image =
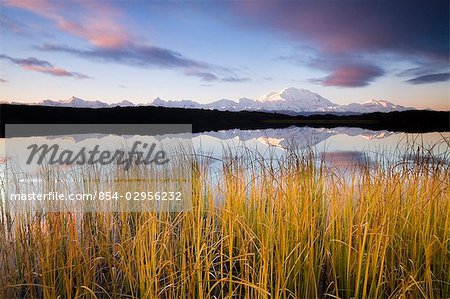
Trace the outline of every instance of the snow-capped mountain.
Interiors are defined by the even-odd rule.
[[[278,92],[271,92],[257,100],[243,98],[236,102],[231,100],[224,99],[207,104],[202,104],[191,101],[165,101],[158,98],[149,105],[153,106],[208,109],[215,109],[225,111],[263,111],[289,113],[299,114],[304,113],[319,112],[324,113],[328,112],[351,113],[385,112],[411,110],[415,108],[396,105],[387,101],[380,101],[372,100],[361,104],[355,103],[344,105],[338,105],[319,95],[306,89],[288,88]]]
[[[78,98],[73,96],[69,100],[57,101],[49,100],[45,100],[37,104],[46,106],[65,107],[88,108],[105,108],[110,106],[111,105],[100,101],[89,101]]]
[[[109,104],[101,101],[95,100],[97,101],[92,101],[81,99],[74,96],[67,100],[58,101],[50,100],[46,100],[36,103],[36,105],[50,106],[59,107],[63,107],[86,108],[97,108],[120,107],[128,107],[141,106],[144,104],[136,104],[130,101],[126,100],[121,101],[116,103]]]
[[[206,103],[205,108],[211,109],[215,109],[223,111],[236,111],[240,109],[240,104],[234,101],[226,99],[222,99],[209,104],[207,104]]]
[[[170,108],[200,108],[200,104],[196,102],[189,100],[174,101],[168,100],[170,101],[164,101],[158,97],[154,100],[148,105],[154,106],[158,106]]]
[[[305,89],[287,88],[280,92],[272,92],[260,98],[259,102],[263,103],[266,109],[271,110],[288,110],[297,112],[326,111],[334,111],[338,105],[333,103],[330,101],[317,94]]]
[[[415,110],[411,107],[406,107],[394,104],[390,102],[383,100],[371,100],[362,104],[356,103],[341,106],[336,110],[341,112],[350,111],[363,113],[380,112],[402,111],[409,110]]]
[[[119,106],[122,107],[135,106],[135,104],[127,100],[124,100],[122,101],[111,105]]]
[[[110,104],[99,101],[88,101],[76,97],[72,97],[68,100],[59,101],[49,100],[45,100],[35,104],[39,105],[63,107],[92,108],[122,107],[145,106],[155,106],[173,108],[216,109],[222,111],[255,111],[276,112],[289,114],[334,113],[356,113],[387,112],[396,111],[413,110],[416,108],[397,105],[390,102],[382,100],[373,100],[363,103],[353,103],[346,105],[338,105],[323,97],[318,94],[305,89],[289,88],[276,92],[271,92],[257,99],[242,98],[237,101],[226,99],[222,99],[211,103],[203,104],[191,100],[171,101],[173,100],[166,101],[159,98],[159,97],[147,104],[135,104],[130,101],[125,100],[117,103]]]
[[[323,97],[306,89],[288,88],[278,92],[271,92],[257,100],[242,98],[237,101],[224,99],[207,104],[202,104],[191,101],[165,101],[158,98],[149,105],[153,106],[208,109],[215,109],[223,111],[258,111],[277,112],[294,114],[309,113],[325,113],[329,112],[350,113],[359,113],[382,112],[413,110],[415,108],[396,105],[390,102],[382,100],[379,101],[373,100],[363,103],[354,103],[346,105],[338,105]]]

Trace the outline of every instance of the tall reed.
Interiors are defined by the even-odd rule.
[[[380,161],[351,168],[344,172],[330,170],[324,163],[318,163],[314,155],[293,150],[281,159],[264,159],[248,151],[239,158],[231,151],[224,159],[219,173],[213,172],[208,160],[199,156],[192,159],[192,211],[183,213],[155,212],[136,213],[76,212],[33,213],[8,211],[3,205],[0,226],[0,298],[19,298],[446,298],[450,297],[450,166],[440,160],[418,161],[391,164]]]

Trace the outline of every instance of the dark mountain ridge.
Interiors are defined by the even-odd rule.
[[[0,136],[5,137],[5,124],[153,124],[192,124],[193,132],[213,131],[229,129],[251,129],[280,128],[294,125],[316,127],[340,127],[345,126],[376,130],[400,131],[413,133],[437,131],[441,132],[450,131],[450,112],[442,111],[416,110],[384,113],[379,112],[357,115],[316,114],[308,116],[296,116],[274,113],[242,111],[236,112],[196,109],[154,107],[150,106],[138,107],[86,108],[53,107],[45,106],[6,104],[0,104]]]

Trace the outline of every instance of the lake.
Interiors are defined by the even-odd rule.
[[[201,275],[203,287],[219,294],[230,287],[248,294],[248,298],[259,298],[261,288],[271,291],[276,280],[285,280],[284,289],[295,298],[323,298],[318,293],[331,293],[318,287],[332,285],[333,292],[343,298],[358,297],[350,286],[363,285],[373,297],[401,297],[398,286],[406,283],[410,290],[405,297],[419,298],[425,289],[442,298],[450,294],[448,256],[450,199],[450,132],[434,132],[418,134],[350,128],[315,128],[294,126],[282,129],[215,131],[184,135],[174,134],[152,136],[88,134],[61,136],[17,137],[0,140],[3,150],[0,166],[12,177],[1,177],[2,200],[0,204],[0,251],[15,253],[0,264],[6,274],[0,277],[0,282],[17,277],[16,267],[22,268],[33,283],[16,283],[9,290],[15,292],[45,284],[58,285],[59,279],[75,273],[81,282],[91,270],[93,278],[98,273],[105,273],[127,294],[138,287],[134,278],[144,274],[142,281],[156,279],[155,286],[178,298],[184,285],[173,282]],[[169,155],[176,163],[157,172],[154,167],[135,167],[125,171],[113,164],[104,166],[48,165],[17,164],[12,157],[28,157],[28,144],[57,144],[63,149],[77,150],[99,144],[112,151],[136,144],[136,141],[171,145]],[[49,283],[36,269],[57,278]],[[43,200],[28,200],[30,194],[42,194]],[[240,284],[241,276],[252,284]]]
[[[252,152],[261,158],[277,158],[281,157],[291,150],[313,152],[316,158],[331,165],[340,167],[357,163],[385,159],[392,163],[418,158],[411,156],[411,152],[419,153],[421,157],[430,156],[445,163],[449,163],[450,142],[450,132],[410,133],[384,131],[376,131],[351,127],[323,128],[299,127],[293,126],[288,128],[256,130],[229,130],[215,131],[183,135],[181,139],[185,140],[191,137],[191,143],[194,153],[210,159],[211,164],[219,165],[225,154],[230,153],[238,154],[244,150]],[[6,139],[0,139],[0,163],[5,163],[7,159],[5,149],[6,140],[12,141],[16,144],[30,144],[34,142],[49,142],[78,147],[98,142],[108,144],[112,147],[119,140],[132,141],[135,136],[126,135],[120,138],[116,136],[99,134],[75,134],[77,135],[58,136],[18,137]],[[181,136],[174,134],[155,136],[157,140],[173,140]],[[29,151],[24,147],[21,155],[26,155]]]

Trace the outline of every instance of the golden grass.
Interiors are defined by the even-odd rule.
[[[219,180],[214,179],[209,166],[198,157],[193,163],[193,211],[185,213],[55,213],[39,214],[2,212],[0,228],[0,298],[279,298],[450,298],[450,170],[445,163],[389,165],[378,163],[369,167],[358,167],[345,174],[330,172],[308,155],[291,154],[282,161],[258,161],[252,157],[242,160],[230,158],[224,160]]]

